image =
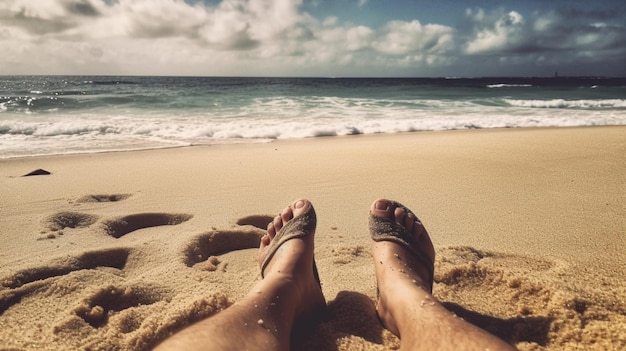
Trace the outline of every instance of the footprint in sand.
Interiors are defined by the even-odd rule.
[[[127,234],[137,230],[151,227],[167,225],[177,225],[187,221],[194,215],[186,214],[154,213],[139,213],[106,220],[102,221],[102,229],[109,235],[115,238],[120,238]],[[51,215],[44,219],[44,226],[48,231],[42,229],[41,234],[45,234],[44,239],[52,239],[57,238],[55,234],[64,235],[63,229],[70,228],[83,228],[88,227],[97,222],[99,217],[95,215],[78,212],[64,211]]]
[[[72,294],[77,296],[79,303],[70,309],[67,317],[57,323],[54,328],[54,335],[61,336],[77,328],[92,328],[96,329],[111,328],[122,333],[133,333],[142,326],[142,322],[155,303],[161,303],[164,296],[172,296],[172,292],[165,291],[163,287],[121,283],[111,283],[111,274],[118,275],[122,279],[131,248],[116,248],[105,250],[87,252],[76,256],[53,260],[39,267],[24,270],[0,280],[0,284],[5,288],[0,294],[0,315],[28,297],[38,298],[42,294],[58,294],[58,286],[66,284],[65,280],[75,282],[72,276],[77,274],[82,277],[72,289]],[[257,248],[268,224],[273,218],[272,216],[254,215],[241,218],[235,223],[241,227],[236,230],[214,230],[193,236],[184,249],[184,264],[188,267],[209,271],[216,270],[218,266],[227,267],[217,256],[236,250]],[[115,218],[101,219],[98,215],[80,212],[62,211],[49,216],[44,221],[44,226],[48,231],[59,232],[67,228],[93,228],[114,238],[121,239],[130,233],[146,228],[167,225],[178,225],[192,219],[192,214],[176,213],[138,213]],[[130,195],[126,194],[115,194],[111,195],[88,195],[75,200],[81,203],[115,202],[127,199]],[[108,284],[94,286],[86,282],[101,279],[95,277],[102,277]],[[82,289],[89,291],[86,295]]]
[[[102,226],[106,233],[115,238],[120,238],[127,234],[137,230],[151,227],[167,225],[177,225],[187,221],[194,215],[186,214],[156,213],[140,213],[104,220]],[[63,212],[54,216],[52,221],[53,225],[49,225],[49,229],[55,227],[61,229],[64,227],[71,227],[71,228],[88,226],[96,222],[97,216],[74,212]],[[79,203],[91,203],[114,202],[122,201],[132,196],[132,194],[92,194],[83,196],[75,201]]]
[[[96,215],[72,211],[62,211],[46,217],[43,221],[43,227],[46,228],[39,233],[43,235],[40,239],[53,239],[60,235],[64,234],[63,229],[70,228],[82,228],[87,227],[95,223],[100,218]],[[81,197],[76,200],[77,203],[115,202],[124,200],[133,195],[131,194],[95,194],[93,195],[86,195]]]
[[[91,251],[75,256],[51,260],[44,265],[23,270],[0,280],[0,286],[9,288],[0,292],[0,315],[11,306],[19,302],[23,297],[45,288],[51,284],[51,280],[56,279],[77,271],[105,268],[112,268],[120,271],[124,269],[130,250],[126,248],[113,248],[107,250]],[[122,217],[104,220],[101,227],[107,234],[115,238],[119,238],[131,232],[145,228],[164,225],[177,225],[190,219],[193,215],[185,214],[151,213],[141,213]],[[51,232],[47,235],[47,239],[56,237],[54,233],[63,234],[62,230],[69,228],[86,228],[91,226],[99,220],[99,216],[87,213],[68,211],[61,211],[44,218],[43,227]],[[76,201],[80,202],[114,202],[123,200],[131,196],[130,194],[112,194],[108,195],[86,195]],[[95,315],[96,311],[88,313],[83,311],[82,314],[88,319]],[[140,304],[145,304],[145,299],[136,297]],[[47,234],[44,229],[41,234]],[[90,322],[95,323],[93,318]],[[114,292],[116,290],[106,289]],[[115,296],[120,295],[113,292]],[[117,305],[110,308],[115,309]]]
[[[67,211],[62,211],[46,217],[43,221],[43,226],[51,232],[59,232],[66,228],[82,228],[90,226],[98,220],[98,216],[86,213]],[[47,232],[42,231],[42,235]]]
[[[100,328],[111,324],[111,328],[124,334],[133,332],[140,328],[146,315],[150,314],[151,305],[171,298],[174,294],[163,287],[152,284],[124,284],[124,272],[131,249],[127,248],[113,248],[108,250],[91,251],[75,256],[51,260],[42,266],[23,270],[0,280],[3,289],[0,288],[0,317],[13,306],[22,303],[29,304],[34,299],[38,301],[50,301],[49,309],[54,310],[54,306],[60,300],[67,300],[68,296],[75,298],[80,302],[68,311],[66,317],[56,323],[52,332],[58,336],[75,333],[76,329]],[[110,281],[112,277],[120,282],[99,287],[93,286],[94,282]]]
[[[23,270],[2,279],[0,283],[6,290],[0,291],[0,315],[11,306],[19,302],[23,297],[45,288],[50,285],[52,280],[80,270],[89,270],[104,267],[123,270],[126,264],[130,250],[126,248],[116,248],[112,249],[87,252],[77,256],[70,257],[53,260],[42,266]]]
[[[193,217],[193,215],[187,214],[165,213],[139,213],[105,220],[101,223],[104,231],[109,235],[115,238],[119,238],[132,232],[141,229],[158,226],[169,225],[177,225],[187,221]],[[47,234],[42,238],[52,239],[56,238],[55,232],[60,235],[63,234],[62,230],[66,228],[84,228],[90,226],[98,221],[99,216],[91,214],[71,211],[62,211],[46,217],[43,222],[44,228],[50,231],[42,230],[40,234]],[[95,194],[83,196],[75,201],[82,203],[117,202],[129,198],[132,194]]]
[[[257,230],[242,231],[213,231],[200,234],[194,237],[184,250],[184,262],[186,266],[207,271],[215,271],[221,262],[217,256],[237,250],[255,248],[259,248],[260,240],[265,233]]]
[[[255,248],[259,247],[261,237],[264,235],[268,224],[273,220],[273,216],[263,215],[252,215],[241,218],[236,221],[237,225],[245,227],[248,226],[254,227],[246,230],[233,230],[225,231],[215,230],[197,235],[190,242],[184,250],[184,262],[186,266],[207,271],[216,271],[221,261],[217,256],[237,250]]]
[[[167,225],[177,225],[185,222],[192,218],[194,215],[186,214],[152,213],[139,213],[107,220],[103,221],[102,224],[104,229],[107,234],[115,238],[121,238],[121,237],[137,230],[151,227]]]
[[[138,329],[145,327],[143,323],[148,317],[154,324],[157,319],[152,317],[154,306],[172,298],[174,293],[156,283],[127,282],[125,272],[132,248],[126,247],[117,247],[103,250],[87,251],[69,256],[52,259],[37,266],[22,270],[0,278],[0,315],[13,316],[34,303],[40,305],[41,313],[65,313],[65,317],[54,322],[52,333],[61,338],[75,338],[78,329],[81,335],[92,335],[90,330],[100,330],[103,334],[111,330],[138,338]],[[137,213],[115,218],[104,218],[97,211],[98,203],[114,203],[128,199],[132,194],[97,194],[84,196],[72,201],[81,204],[91,203],[89,212],[62,211],[51,214],[43,219],[41,232],[51,239],[59,235],[76,233],[101,235],[105,234],[116,239],[141,229],[166,225],[178,225],[192,219],[192,214],[176,213]],[[202,241],[214,235],[201,236],[197,240]],[[192,309],[189,314],[198,314],[196,309]],[[224,245],[226,251],[230,246]]]

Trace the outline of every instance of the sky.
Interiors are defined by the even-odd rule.
[[[553,76],[557,71],[560,76],[626,76],[626,0],[482,0],[472,1],[450,0],[0,0],[0,75],[29,74],[94,75],[255,76],[376,77],[475,77],[498,76]]]

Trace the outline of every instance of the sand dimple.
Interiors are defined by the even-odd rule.
[[[150,305],[162,299],[164,294],[156,287],[125,287],[108,286],[97,291],[86,298],[82,302],[73,312],[94,328],[102,327],[113,316],[121,311],[136,307]],[[125,322],[123,332],[127,333],[137,328],[140,324]]]
[[[342,246],[332,249],[331,252],[333,256],[333,263],[342,265],[349,263],[353,261],[358,257],[364,255],[366,251],[364,246],[360,245],[354,245],[350,246]]]
[[[124,200],[133,195],[131,194],[94,194],[92,195],[87,195],[83,196],[76,200],[76,202],[81,203],[107,202],[116,202]]]
[[[211,271],[220,263],[218,258],[211,259],[212,257],[232,251],[259,247],[261,237],[264,235],[264,232],[255,230],[250,231],[213,231],[197,235],[187,246],[184,251],[184,263],[189,267],[194,266],[199,269]]]
[[[151,227],[167,225],[177,225],[187,221],[193,217],[193,215],[187,214],[152,213],[140,213],[107,220],[102,222],[103,227],[107,234],[115,238],[119,238],[127,234],[137,230]]]
[[[49,216],[44,220],[44,224],[49,230],[54,231],[58,231],[67,228],[80,228],[87,227],[94,223],[98,220],[98,216],[90,214],[77,212],[66,211],[62,211]]]

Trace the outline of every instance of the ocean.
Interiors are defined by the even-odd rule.
[[[557,127],[608,125],[626,125],[626,78],[560,77],[536,78],[265,78],[89,76],[0,76],[0,158],[58,154],[103,152],[235,142],[267,142],[277,139],[483,128]]]

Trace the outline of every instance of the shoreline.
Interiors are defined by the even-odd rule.
[[[468,320],[479,315],[476,323],[524,349],[568,350],[626,345],[626,306],[620,298],[626,291],[626,258],[623,253],[624,215],[624,126],[591,127],[516,128],[420,132],[280,140],[267,143],[220,144],[150,150],[12,158],[0,160],[0,185],[2,192],[0,231],[3,235],[3,249],[0,253],[0,323],[0,348],[69,349],[96,346],[105,349],[149,349],[154,342],[194,319],[212,314],[238,300],[259,277],[255,247],[265,221],[297,197],[310,198],[317,212],[316,258],[326,298],[334,316],[301,345],[304,350],[393,348],[398,339],[378,327],[373,308],[375,284],[366,225],[368,205],[377,197],[392,198],[410,207],[423,221],[437,250],[435,295]],[[53,173],[46,176],[19,177],[40,167]],[[96,319],[95,305],[108,312],[107,319]]]
[[[72,156],[79,155],[92,155],[115,153],[153,151],[184,148],[205,147],[224,145],[259,144],[269,144],[279,142],[293,142],[298,140],[336,138],[346,138],[366,136],[393,135],[431,133],[494,131],[517,130],[541,130],[564,129],[593,128],[616,128],[625,127],[626,125],[586,125],[582,126],[570,126],[508,127],[486,128],[451,129],[439,130],[425,130],[407,131],[392,133],[367,133],[344,135],[324,135],[311,137],[275,139],[269,138],[240,138],[218,139],[202,142],[191,142],[185,144],[166,146],[160,146],[129,149],[110,149],[80,152],[82,151],[77,151],[62,153],[40,154],[16,156],[0,157],[0,162],[11,160],[21,159]]]

